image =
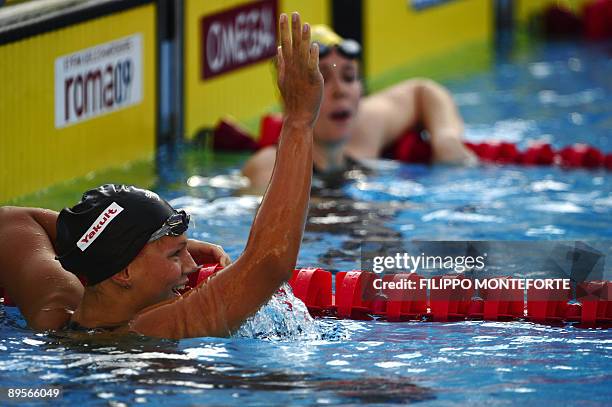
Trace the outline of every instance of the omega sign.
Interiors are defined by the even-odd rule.
[[[121,39],[103,44],[60,57],[55,60],[55,128],[61,128],[140,103],[142,99],[142,34],[136,34]]]
[[[276,32],[277,0],[264,0],[250,3],[215,14],[206,16],[201,19],[201,79],[207,79],[271,57],[276,54]]]

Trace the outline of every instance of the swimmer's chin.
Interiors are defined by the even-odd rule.
[[[330,135],[329,133],[324,136],[317,136],[319,143],[324,143],[328,146],[332,146],[342,144],[347,142],[350,135],[348,132],[349,126],[338,125]]]

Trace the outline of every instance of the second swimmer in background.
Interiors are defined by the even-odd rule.
[[[358,59],[361,53],[361,46],[355,41],[342,38],[325,25],[312,26],[312,41],[319,44],[320,54],[320,70],[324,78],[324,93],[319,117],[315,125],[313,150],[314,172],[321,174],[336,173],[359,166],[359,160],[379,158],[385,148],[394,142],[408,129],[423,128],[429,133],[434,162],[454,164],[474,163],[477,158],[462,144],[463,122],[449,92],[437,83],[427,79],[410,79],[377,93],[362,98],[362,86]],[[277,152],[277,146],[271,146],[258,151],[243,167],[243,174],[251,181],[251,187],[257,190],[266,186],[271,176]]]

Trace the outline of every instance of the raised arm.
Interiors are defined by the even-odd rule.
[[[323,80],[318,68],[318,47],[310,44],[310,31],[308,25],[301,26],[299,15],[294,12],[290,31],[287,15],[282,14],[279,19],[281,44],[278,51],[279,69],[278,85],[285,105],[285,116],[275,165],[269,185],[253,223],[244,253],[234,263],[182,297],[150,308],[140,313],[131,323],[131,330],[151,336],[177,338],[209,335],[216,336],[226,336],[236,329],[265,303],[284,281],[289,279],[295,266],[302,238],[308,205],[312,171],[312,142],[313,126],[318,114],[322,96]]]
[[[83,293],[82,285],[76,276],[62,268],[60,264],[55,258],[54,241],[55,241],[57,212],[36,208],[2,207],[0,211],[0,286],[4,288],[9,297],[15,302],[30,327],[38,330],[59,329],[65,325],[81,300]]]
[[[463,121],[450,94],[444,87],[429,79],[410,79],[364,99],[360,121],[367,127],[369,123],[380,123],[381,128],[377,131],[370,131],[369,134],[381,134],[381,148],[396,140],[407,129],[422,126],[430,133],[434,161],[445,163],[470,163],[475,161],[475,157],[463,144],[462,139],[464,128]]]
[[[248,178],[249,178],[250,183],[249,187],[242,190],[241,193],[248,193],[260,195],[264,192],[270,181],[272,175],[277,154],[277,150],[276,146],[268,146],[258,151],[252,156],[248,160],[243,167],[242,174]]]

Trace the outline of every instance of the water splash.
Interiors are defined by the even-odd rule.
[[[318,340],[322,339],[322,334],[318,326],[310,315],[306,307],[302,301],[293,295],[291,288],[288,284],[284,284],[272,297],[269,302],[262,307],[257,313],[248,319],[233,337],[254,338],[272,340],[292,341],[297,340]]]

